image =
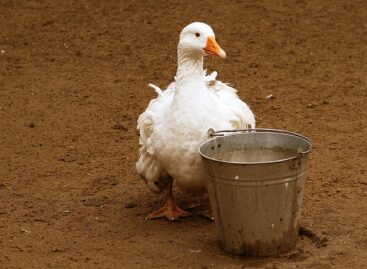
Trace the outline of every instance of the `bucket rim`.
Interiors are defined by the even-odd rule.
[[[202,158],[212,161],[222,163],[238,165],[249,165],[268,164],[279,163],[288,161],[296,159],[306,155],[310,153],[312,149],[312,144],[311,140],[304,136],[297,133],[284,130],[277,129],[261,128],[237,129],[231,130],[220,130],[216,131],[211,128],[208,131],[208,135],[209,139],[200,144],[199,148],[199,152]],[[224,133],[233,133],[226,136],[230,136],[249,133],[255,133],[253,132],[264,133],[274,133],[291,135],[302,139],[309,143],[309,149],[305,151],[299,152],[299,154],[295,156],[283,159],[275,160],[271,161],[255,162],[245,162],[225,161],[216,159],[208,156],[202,153],[202,147],[209,142],[216,139],[216,137],[225,137]]]

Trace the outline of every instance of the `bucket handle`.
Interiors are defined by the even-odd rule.
[[[225,133],[241,133],[260,132],[258,133],[267,132],[278,133],[285,134],[289,134],[295,136],[296,136],[309,142],[311,146],[313,146],[312,145],[311,141],[307,138],[303,136],[293,132],[282,130],[273,129],[265,128],[251,128],[245,129],[225,130],[220,130],[216,131],[212,128],[210,128],[207,133],[208,133],[208,137],[221,137],[225,136]],[[299,148],[298,150],[298,154],[300,155],[304,155],[308,154],[311,150],[311,147],[308,151],[303,151],[303,149]]]

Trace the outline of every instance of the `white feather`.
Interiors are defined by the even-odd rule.
[[[171,171],[171,176],[173,176],[178,184],[184,187],[193,189],[202,188],[205,184],[198,148],[199,144],[206,139],[206,132],[209,128],[220,129],[232,129],[255,128],[255,119],[253,114],[248,105],[239,99],[235,89],[222,82],[215,79],[218,73],[214,72],[205,77],[206,86],[211,95],[226,107],[229,116],[226,122],[209,124],[205,127],[201,122],[197,122],[201,131],[199,136],[194,138],[195,141],[190,140],[186,133],[185,127],[190,121],[188,117],[185,121],[185,115],[176,115],[177,121],[182,123],[172,127],[175,135],[168,135],[164,133],[169,131],[167,127],[170,121],[164,118],[172,103],[175,92],[175,82],[172,82],[165,91],[160,90],[157,86],[153,87],[159,95],[156,99],[151,100],[145,112],[140,115],[138,121],[138,129],[140,132],[140,137],[139,142],[141,146],[139,154],[139,159],[137,163],[137,171],[146,181],[149,188],[155,192],[160,192],[159,181],[166,181],[169,174],[167,170]],[[176,145],[184,143],[183,152],[177,150]],[[161,151],[170,152],[167,157]],[[193,121],[193,116],[189,118]],[[156,135],[153,136],[154,131]]]
[[[155,91],[158,95],[162,95],[163,93],[163,91],[157,86],[151,83],[150,83],[147,85],[155,90]]]
[[[155,192],[161,191],[168,177],[173,177],[178,186],[193,191],[200,191],[205,189],[205,175],[198,149],[199,145],[207,139],[207,132],[211,127],[215,130],[255,128],[255,118],[247,104],[240,100],[234,88],[216,79],[218,73],[214,72],[206,76],[205,72],[202,67],[202,56],[194,59],[187,55],[184,46],[187,42],[195,42],[194,36],[188,41],[184,31],[190,31],[186,27],[180,37],[180,42],[178,52],[178,69],[175,81],[169,85],[167,89],[163,91],[157,86],[149,84],[157,93],[158,97],[150,101],[146,110],[138,118],[138,129],[140,133],[139,142],[141,146],[139,153],[139,159],[136,166],[138,172],[145,180],[149,188]],[[203,30],[211,34],[207,27]],[[200,29],[201,25],[194,25]],[[182,38],[185,42],[181,43]]]

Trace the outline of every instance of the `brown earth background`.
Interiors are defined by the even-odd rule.
[[[366,268],[367,260],[367,55],[367,2],[362,0],[322,1],[311,0],[283,1],[91,1],[22,1],[0,0],[0,268],[269,268]],[[321,243],[308,237],[301,237],[294,251],[279,257],[259,259],[229,256],[218,248],[214,224],[197,216],[173,223],[163,220],[146,222],[145,215],[162,204],[162,198],[150,193],[135,171],[138,147],[136,119],[156,93],[146,87],[149,82],[165,87],[171,82],[175,73],[178,34],[185,25],[194,21],[202,21],[211,25],[228,56],[226,60],[209,58],[205,61],[209,71],[218,70],[220,80],[231,83],[256,114],[258,127],[285,129],[307,135],[314,143],[306,186],[301,223],[322,239]],[[276,99],[265,99],[271,93]],[[186,204],[181,197],[178,203]]]

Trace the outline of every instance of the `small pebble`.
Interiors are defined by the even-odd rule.
[[[56,248],[53,248],[49,251],[52,252],[63,252],[63,250],[59,248],[55,247]]]
[[[32,121],[30,124],[29,122],[29,127],[32,128],[36,127],[35,126],[35,125]]]
[[[127,202],[129,203],[125,204],[125,208],[133,208],[137,206],[137,204],[133,202]]]

